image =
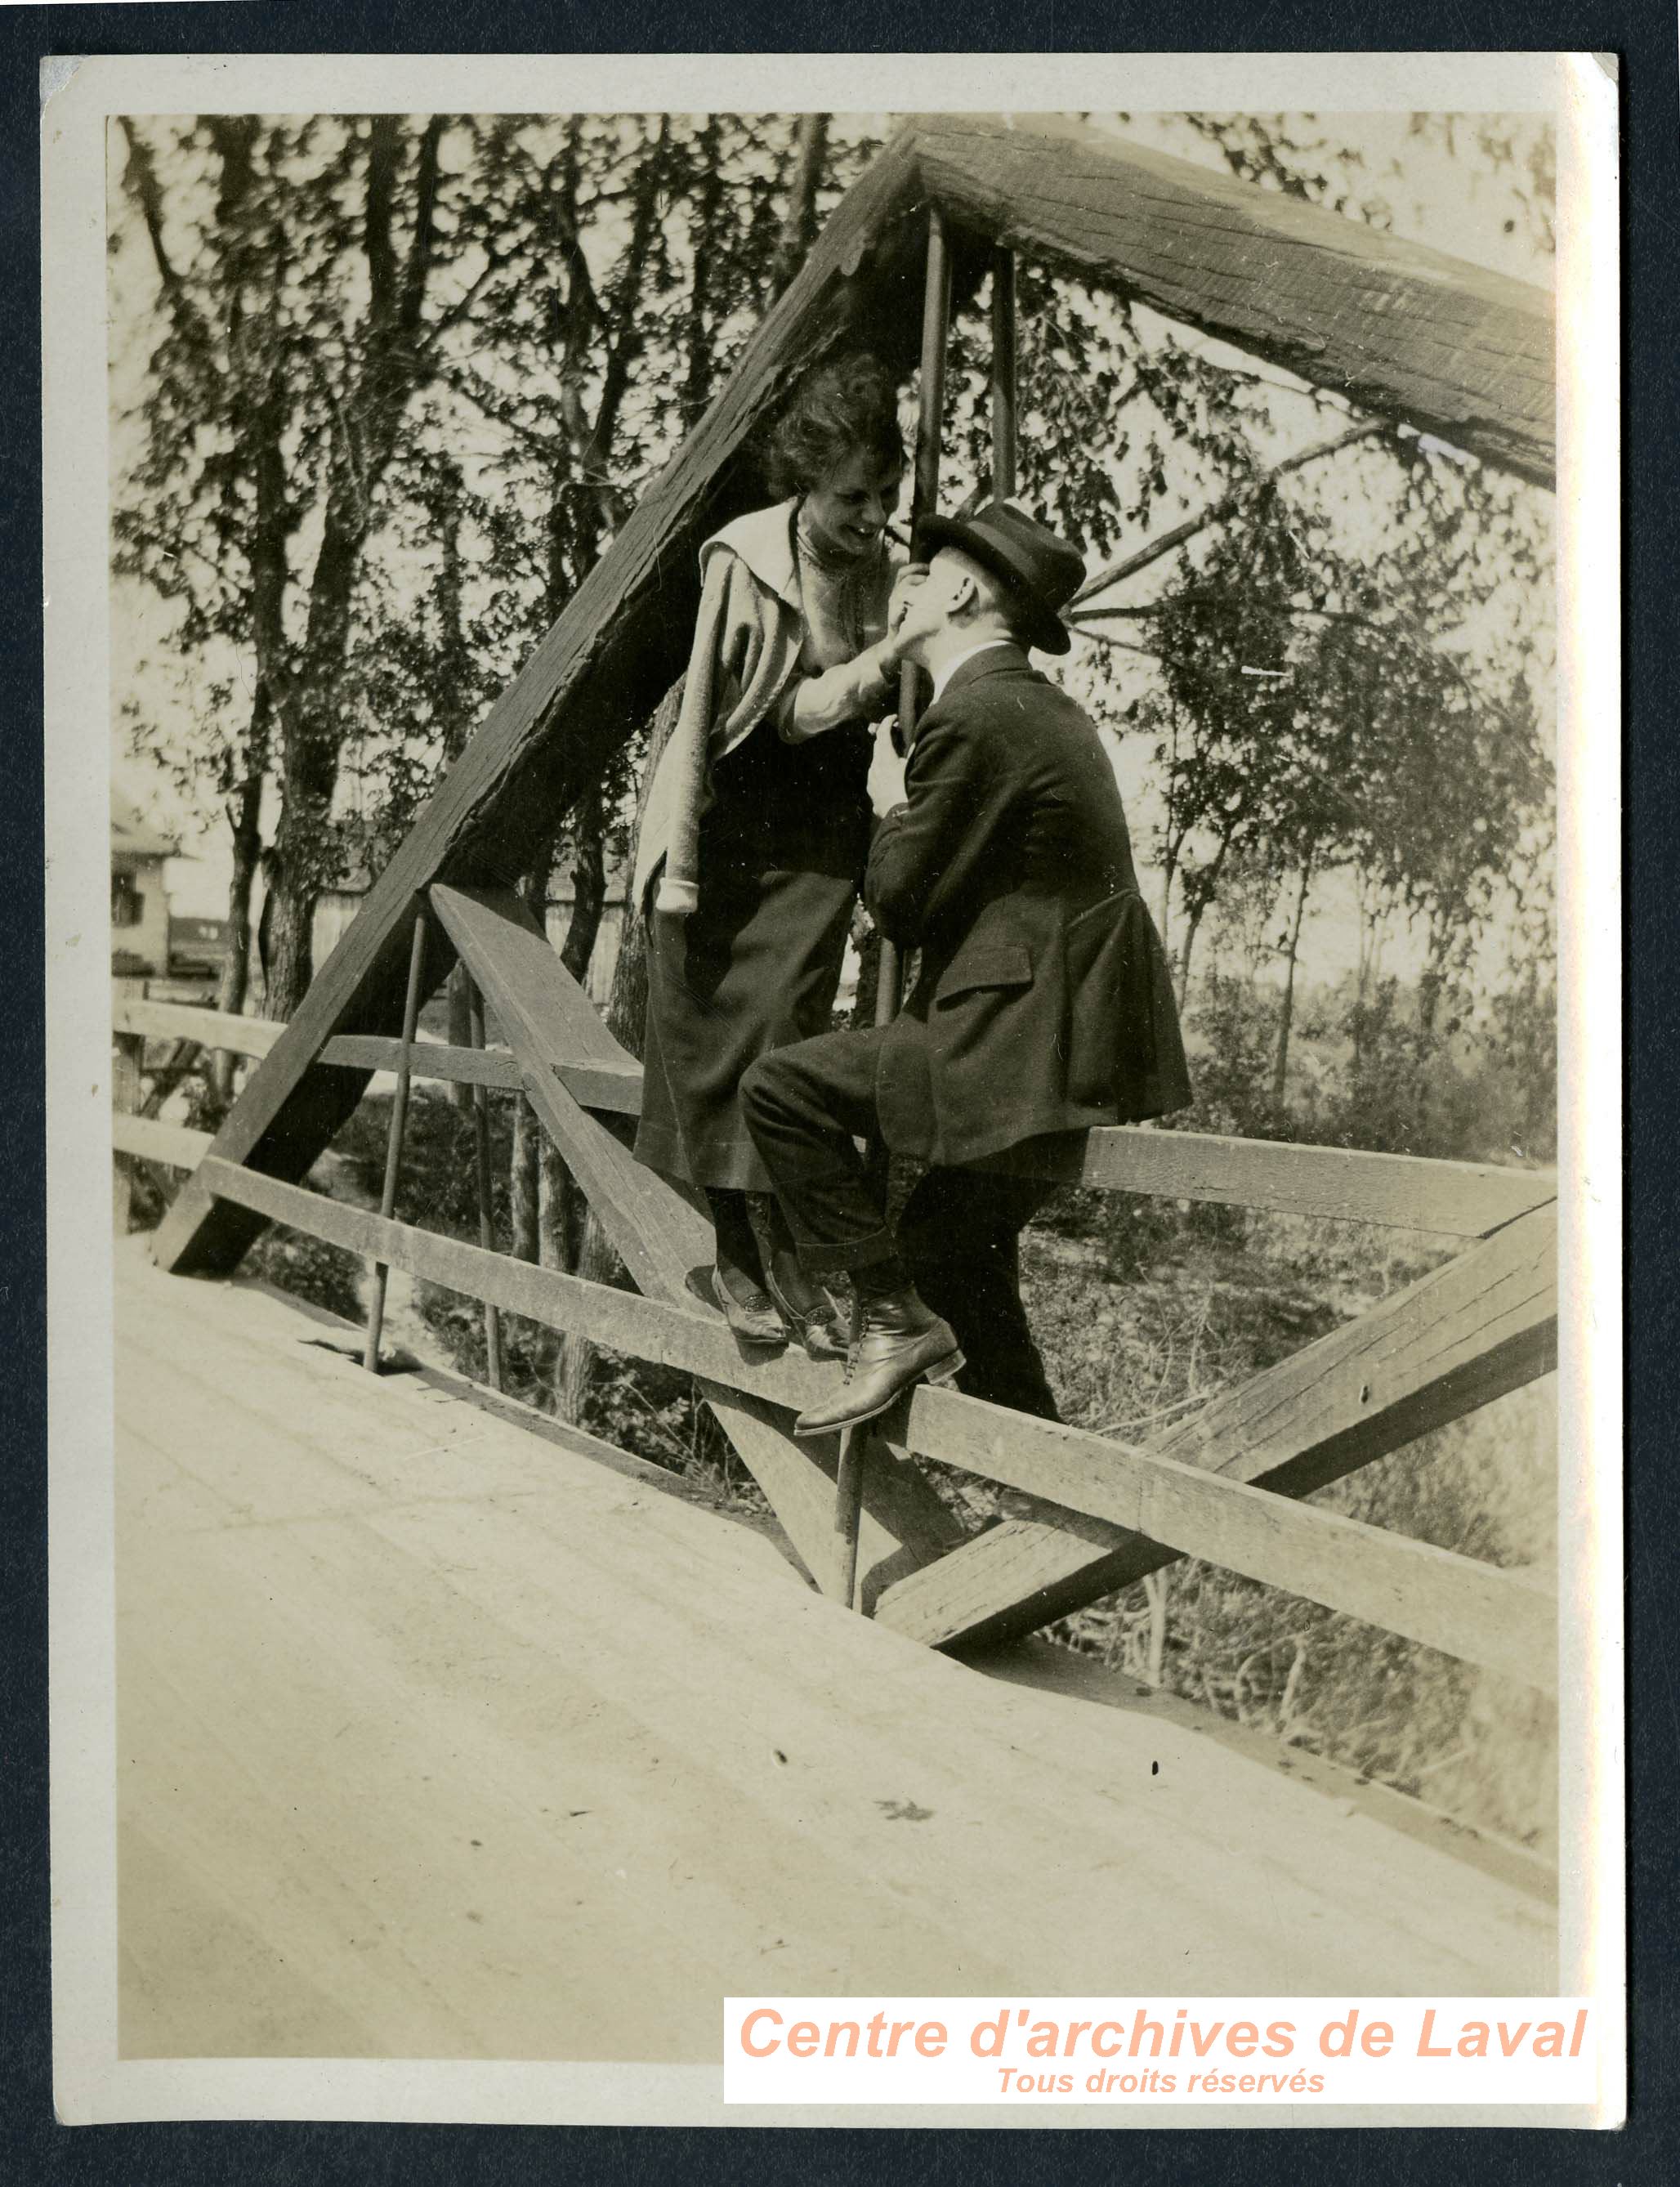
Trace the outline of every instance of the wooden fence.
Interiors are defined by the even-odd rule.
[[[1055,1174],[1090,1186],[1386,1224],[1460,1240],[1463,1250],[1429,1275],[1138,1448],[923,1386],[901,1402],[874,1431],[862,1536],[863,1605],[878,1621],[935,1646],[1020,1634],[1183,1555],[1194,1555],[1539,1688],[1556,1690],[1557,1598],[1533,1579],[1372,1526],[1300,1498],[1544,1373],[1556,1363],[1555,1178],[1546,1173],[1138,1128],[1098,1131]],[[284,1027],[123,994],[115,1001],[116,1155],[192,1172],[180,1198],[240,1209],[560,1332],[693,1375],[819,1585],[835,1592],[835,1443],[795,1442],[787,1417],[829,1389],[834,1370],[789,1352],[767,1363],[745,1359],[720,1317],[686,1293],[683,1278],[705,1254],[703,1218],[666,1183],[633,1163],[622,1134],[640,1105],[640,1075],[514,898],[437,887],[430,906],[490,1004],[508,1047],[464,1048],[349,1033],[328,1040],[316,1067],[467,1084],[529,1099],[614,1240],[642,1295],[610,1289],[354,1206],[211,1150],[210,1135],[138,1111],[149,1043],[166,1045],[150,1069],[179,1072],[189,1047],[264,1058]],[[1014,1514],[965,1540],[910,1456],[963,1469],[1016,1492]]]

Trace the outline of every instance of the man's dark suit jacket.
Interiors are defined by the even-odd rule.
[[[986,649],[961,664],[920,723],[907,767],[907,802],[882,821],[872,846],[864,897],[879,928],[900,947],[922,951],[916,987],[883,1043],[877,1087],[883,1133],[891,1150],[945,1167],[975,1162],[1039,1135],[1144,1120],[1188,1105],[1191,1096],[1172,990],[1159,936],[1138,893],[1127,822],[1111,767],[1088,717],[1011,645]]]

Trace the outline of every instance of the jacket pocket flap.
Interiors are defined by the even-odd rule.
[[[1032,972],[1030,952],[1023,944],[997,944],[963,953],[947,970],[936,989],[936,1000],[942,1002],[975,989],[1023,987],[1031,984]]]

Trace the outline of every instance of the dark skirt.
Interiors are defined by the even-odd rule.
[[[740,1117],[738,1088],[747,1066],[768,1050],[828,1032],[868,843],[868,732],[843,728],[799,745],[785,745],[767,722],[716,767],[713,802],[700,824],[698,910],[685,919],[656,913],[650,919],[643,1108],[634,1151],[645,1164],[697,1185],[767,1192],[773,1185]]]

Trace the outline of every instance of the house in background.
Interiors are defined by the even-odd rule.
[[[111,908],[113,974],[126,976],[163,976],[167,973],[170,946],[169,905],[165,880],[165,862],[178,855],[177,846],[144,821],[120,789],[114,785],[111,796]]]
[[[146,821],[120,785],[113,784],[111,797],[111,885],[112,970],[114,976],[169,983],[168,998],[187,1001],[207,999],[221,973],[228,930],[226,919],[174,913],[166,876],[167,863],[192,857],[177,843]]]

